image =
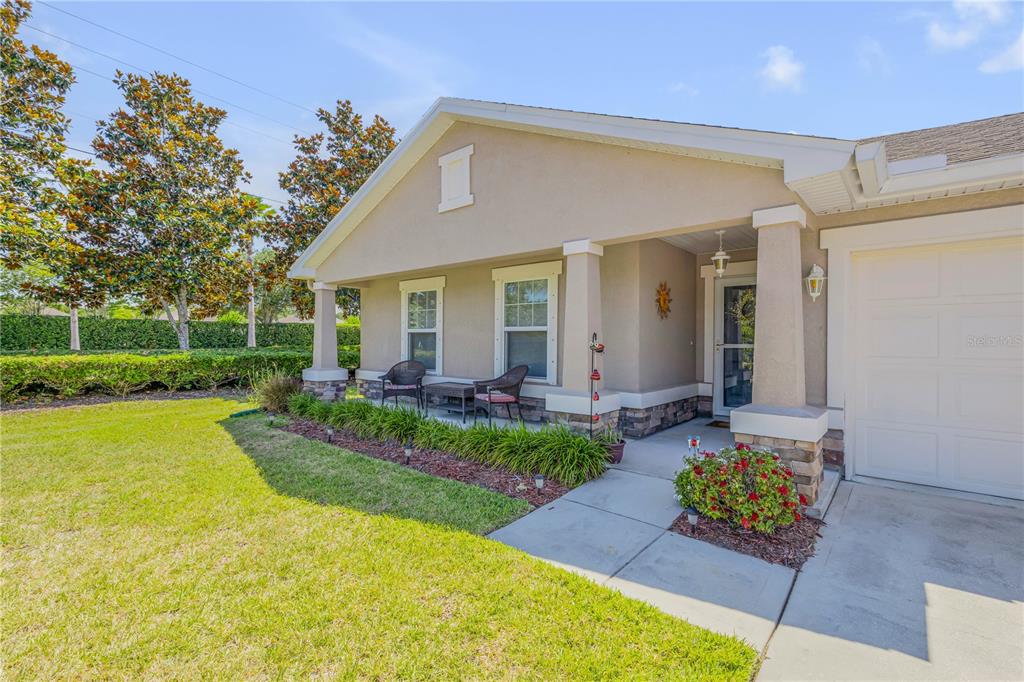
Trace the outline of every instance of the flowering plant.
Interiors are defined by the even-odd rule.
[[[753,450],[741,443],[736,447],[723,448],[720,452],[706,452],[686,459],[687,467],[677,475],[675,482],[677,497],[683,506],[693,506],[703,515],[713,519],[723,519],[734,525],[764,533],[772,533],[776,527],[788,525],[800,519],[806,500],[802,494],[798,494],[792,480],[793,472],[781,462],[779,456],[767,450]]]

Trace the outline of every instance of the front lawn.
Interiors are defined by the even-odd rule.
[[[523,512],[519,503],[481,489],[436,479],[267,428],[262,418],[226,419],[242,406],[224,399],[134,402],[3,415],[3,662],[6,678],[96,677],[253,678],[279,677],[442,678],[749,678],[756,652],[734,639],[712,634],[464,529],[481,531]]]

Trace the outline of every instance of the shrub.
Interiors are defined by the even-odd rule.
[[[133,350],[174,349],[178,347],[176,335],[168,321],[148,319],[112,319],[92,317],[83,317],[79,320],[81,347],[86,350]],[[66,351],[70,344],[70,325],[67,317],[24,315],[1,315],[0,320],[0,349],[7,351],[51,350]],[[213,321],[192,321],[190,325],[190,341],[193,349],[246,348],[247,327],[244,323]],[[305,350],[313,347],[313,325],[309,323],[256,324],[257,347],[285,347]],[[343,367],[355,367],[359,365],[358,348],[360,341],[360,328],[357,324],[336,326],[340,358]]]
[[[300,395],[291,397],[288,403],[289,410],[294,414],[349,430],[362,438],[406,442],[411,439],[417,447],[451,452],[463,458],[526,475],[539,473],[570,486],[575,486],[603,474],[608,458],[606,445],[598,440],[592,441],[564,426],[546,427],[536,431],[527,429],[524,425],[509,427],[481,424],[465,429],[453,424],[423,417],[413,409],[384,407],[368,401],[355,400],[326,404],[312,396]]]
[[[688,466],[678,474],[675,483],[677,495],[684,506],[692,506],[703,515],[713,519],[723,519],[731,524],[765,533],[772,533],[776,527],[788,525],[801,518],[801,505],[806,503],[805,497],[798,494],[792,481],[793,472],[781,462],[779,456],[767,450],[752,450],[741,444],[735,448],[724,448],[719,453],[707,452],[687,460]]]
[[[273,371],[298,377],[311,360],[310,353],[296,351],[258,350],[254,351],[192,351],[149,355],[129,354],[27,356],[0,356],[0,399],[10,401],[43,393],[53,394],[65,398],[93,391],[100,391],[122,396],[147,388],[186,389],[209,389],[228,384],[247,384],[255,374],[265,371]]]
[[[263,409],[273,412],[283,412],[288,409],[290,398],[301,391],[302,385],[301,381],[293,375],[276,370],[265,369],[256,373],[249,379],[253,389],[253,398]]]

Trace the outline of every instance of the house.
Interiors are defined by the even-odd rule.
[[[590,419],[591,335],[607,346],[599,361],[598,418],[638,438],[703,414],[727,419],[738,441],[772,446],[795,469],[800,490],[814,501],[825,464],[840,467],[847,477],[873,477],[1024,499],[1024,346],[1024,113],[864,140],[835,139],[444,98],[439,100],[294,264],[290,276],[308,280],[316,298],[314,362],[304,376],[307,390],[320,391],[348,378],[337,366],[334,330],[335,287],[361,289],[362,355],[356,378],[364,386],[400,359],[421,359],[430,367],[429,381],[483,379],[523,362],[531,367],[524,393],[532,418],[583,424]]]

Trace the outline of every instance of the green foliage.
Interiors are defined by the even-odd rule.
[[[298,351],[257,350],[253,351],[203,351],[181,352],[153,355],[125,354],[29,356],[0,356],[0,396],[5,402],[40,394],[53,394],[64,399],[96,390],[122,396],[137,391],[154,387],[172,390],[193,389],[209,389],[229,384],[248,384],[251,378],[262,372],[271,371],[298,377],[303,368],[309,365],[311,354]]]
[[[174,331],[165,321],[138,319],[108,319],[96,317],[82,317],[80,323],[81,347],[85,350],[131,350],[176,348],[178,344]],[[32,350],[66,350],[70,343],[70,332],[67,318],[35,315],[1,315],[0,320],[0,349],[7,351]],[[227,322],[191,322],[192,348],[200,349],[246,348],[246,325]],[[261,347],[284,347],[311,349],[313,342],[313,325],[306,323],[257,324],[257,345]],[[344,367],[357,367],[359,363],[360,328],[356,326],[338,326],[339,363]]]
[[[228,310],[217,316],[217,322],[237,324],[247,324],[247,320],[246,315],[236,310]]]
[[[792,480],[793,472],[781,462],[779,456],[767,450],[751,450],[745,446],[724,449],[717,453],[707,452],[687,460],[688,466],[678,474],[675,483],[677,496],[683,506],[691,506],[709,518],[726,520],[731,524],[764,533],[772,533],[777,527],[788,525],[801,518],[801,506],[807,502],[798,492]]]
[[[249,379],[253,389],[253,398],[263,409],[273,412],[283,412],[288,409],[291,396],[298,394],[302,387],[301,381],[293,375],[279,370],[264,369],[257,372]]]
[[[308,395],[292,396],[288,403],[289,411],[294,415],[312,419],[351,431],[361,438],[406,442],[410,440],[420,449],[448,451],[466,459],[527,475],[538,472],[570,486],[575,486],[603,474],[608,460],[606,444],[598,440],[592,441],[564,426],[548,426],[536,431],[527,429],[523,424],[510,427],[477,424],[465,429],[453,424],[423,417],[415,411],[407,408],[396,409],[361,400],[326,403]]]

